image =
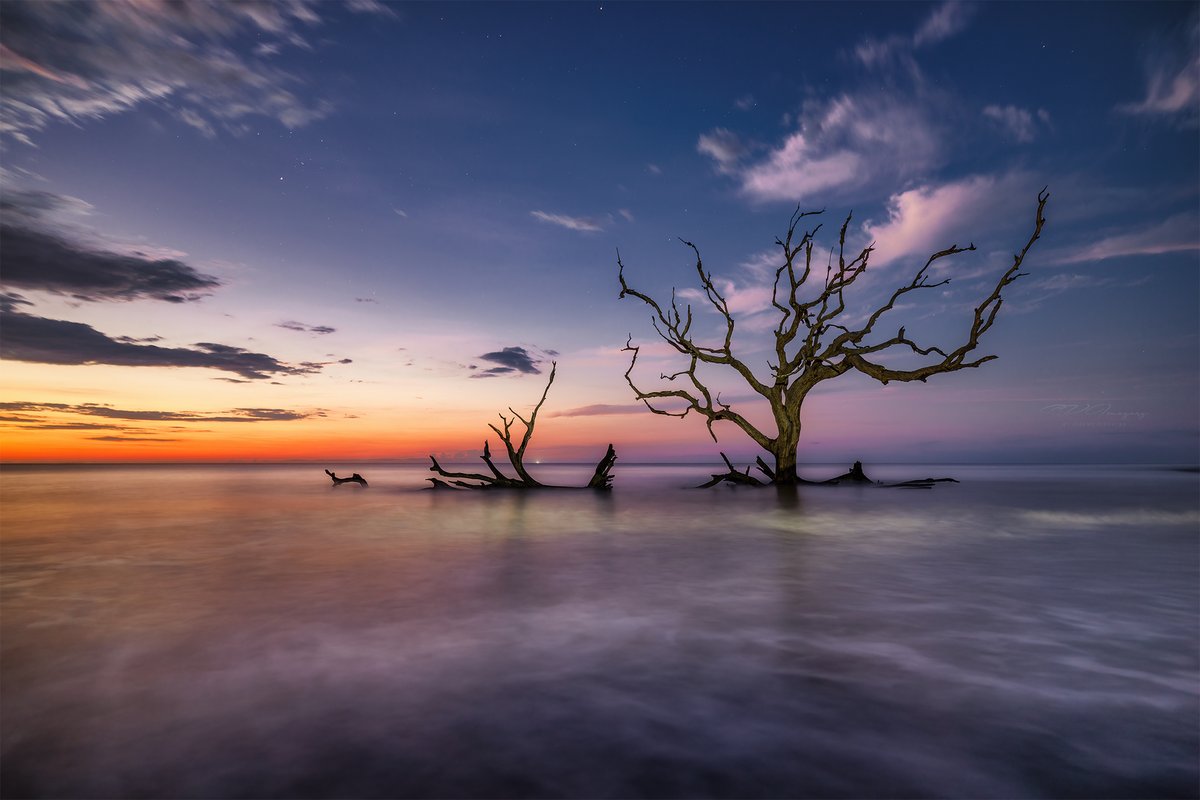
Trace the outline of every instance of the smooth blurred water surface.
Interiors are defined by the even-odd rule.
[[[0,776],[4,797],[1196,797],[1200,778],[1200,493],[1196,474],[1149,468],[1011,467],[867,467],[877,480],[952,475],[963,482],[926,491],[859,487],[803,487],[796,493],[740,489],[691,490],[709,471],[696,467],[616,467],[616,491],[424,492],[422,467],[349,465],[372,484],[331,488],[319,466],[5,467],[0,522]],[[545,480],[586,481],[591,468],[542,467]],[[813,478],[833,476],[845,467],[805,470]]]

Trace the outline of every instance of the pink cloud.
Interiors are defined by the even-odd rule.
[[[1030,178],[1022,174],[1014,173],[1004,176],[978,175],[936,186],[923,186],[892,195],[888,202],[887,219],[881,222],[869,221],[863,225],[866,234],[877,243],[871,263],[881,265],[913,255],[926,256],[954,244],[965,246],[995,228],[997,220],[1003,220],[1006,228],[1012,219],[1024,219],[1024,209],[1033,195]]]
[[[1074,263],[1102,260],[1124,256],[1161,254],[1192,251],[1200,249],[1200,227],[1194,214],[1189,211],[1173,216],[1157,225],[1137,231],[1109,236],[1060,257],[1056,263]]]
[[[701,136],[696,149],[713,159],[719,173],[735,176],[740,181],[742,193],[755,201],[807,202],[822,193],[854,187],[882,179],[900,179],[918,174],[940,161],[940,134],[921,104],[906,103],[884,93],[857,96],[843,95],[825,103],[810,103],[806,107],[798,129],[760,157],[729,130],[717,129]]]

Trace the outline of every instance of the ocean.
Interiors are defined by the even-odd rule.
[[[617,464],[614,491],[461,492],[424,490],[425,468],[417,465],[7,466],[0,472],[0,790],[5,798],[646,797],[1196,797],[1200,792],[1200,483],[1197,473],[1158,467],[866,466],[876,480],[955,476],[932,490],[807,485],[794,492],[726,487],[692,489],[717,468]],[[585,482],[592,467],[532,466],[542,479]],[[363,474],[372,486],[330,486],[324,467]],[[805,477],[833,477],[841,466],[802,468]]]

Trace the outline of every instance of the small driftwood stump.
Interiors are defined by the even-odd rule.
[[[327,469],[324,471],[331,479],[335,487],[347,483],[355,483],[360,485],[365,488],[368,488],[368,483],[359,473],[353,473],[351,477],[345,478],[340,478],[334,473]]]

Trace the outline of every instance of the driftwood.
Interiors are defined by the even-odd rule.
[[[860,461],[856,461],[848,472],[835,478],[822,482],[827,485],[855,484],[879,486],[885,488],[916,488],[931,489],[936,483],[959,483],[955,478],[926,478],[893,483],[888,483],[873,481],[866,476]]]
[[[729,470],[725,473],[716,473],[712,475],[710,480],[698,486],[697,488],[708,488],[723,482],[727,482],[736,485],[764,486],[763,482],[751,475],[749,466],[743,473],[737,470],[724,452],[719,453]]]
[[[432,454],[430,470],[442,477],[428,478],[434,489],[484,489],[495,488],[518,489],[541,488],[583,488],[610,490],[612,481],[611,470],[617,458],[613,445],[609,444],[606,453],[597,464],[593,475],[587,485],[582,487],[553,486],[541,483],[528,473],[523,460],[534,431],[537,415],[545,401],[556,374],[556,363],[554,361],[547,385],[540,399],[527,420],[510,407],[511,418],[499,413],[502,428],[492,424],[488,425],[501,439],[516,477],[511,477],[502,472],[493,462],[489,444],[485,439],[481,458],[488,469],[488,473],[453,472],[445,469]],[[519,421],[525,429],[519,443],[514,443],[512,426]]]
[[[851,467],[849,471],[835,478],[822,482],[835,485],[845,483],[871,484],[875,483],[865,475],[861,461],[856,461]]]
[[[815,482],[797,478],[799,484],[832,486],[843,485],[867,485],[888,488],[918,488],[929,489],[938,483],[959,483],[955,478],[926,478],[894,483],[885,483],[871,480],[866,474],[860,461],[856,461],[846,473],[828,480]],[[750,486],[764,486],[768,484],[751,475],[749,466],[744,472],[737,470],[724,452],[720,454],[729,471],[713,474],[709,480],[696,488],[709,488],[721,483]],[[775,477],[770,468],[759,456],[755,465],[767,478],[769,482],[775,482]]]
[[[340,478],[334,473],[327,469],[324,471],[331,479],[335,487],[347,483],[355,483],[360,485],[365,488],[368,488],[368,483],[359,473],[353,473],[351,477],[347,478]]]

